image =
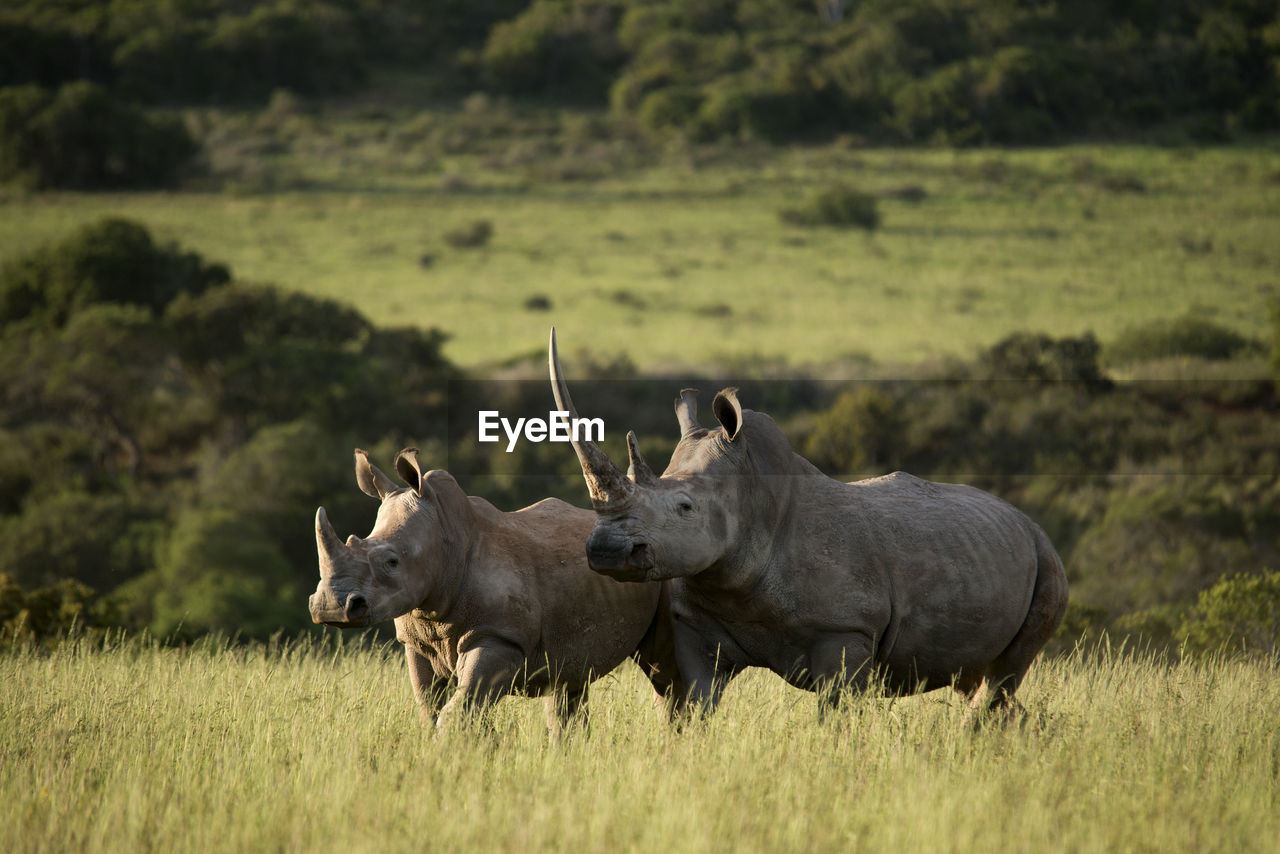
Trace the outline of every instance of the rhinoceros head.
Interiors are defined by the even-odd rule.
[[[352,534],[344,544],[334,530],[322,506],[316,513],[316,533],[320,578],[316,591],[308,600],[313,622],[342,627],[361,627],[399,616],[420,605],[431,587],[433,572],[443,565],[444,543],[437,504],[417,462],[417,449],[405,449],[396,458],[396,470],[410,486],[403,489],[370,463],[364,450],[355,450],[356,478],[363,492],[382,501],[372,533],[364,540]]]
[[[712,407],[721,429],[706,430],[697,423],[696,389],[684,389],[674,404],[682,435],[668,468],[660,478],[642,458],[634,432],[627,433],[629,467],[625,475],[593,441],[573,442],[598,516],[587,542],[587,560],[593,570],[623,581],[653,581],[696,574],[716,564],[737,539],[743,496],[740,490],[725,488],[726,477],[734,476],[743,448],[737,443],[744,415],[733,388],[718,393]],[[554,330],[551,331],[549,369],[558,408],[578,417],[560,367]]]

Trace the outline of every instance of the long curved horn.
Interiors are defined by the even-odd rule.
[[[334,561],[341,552],[342,542],[331,525],[324,507],[319,507],[315,519],[315,528],[318,554],[325,560],[320,561],[322,569],[328,563]]]
[[[593,440],[573,441],[573,447],[579,459],[588,488],[593,506],[598,509],[617,505],[632,495],[635,486]],[[571,420],[579,417],[568,390],[560,364],[554,326],[550,332],[549,353],[549,370],[553,392],[558,410],[568,412]]]

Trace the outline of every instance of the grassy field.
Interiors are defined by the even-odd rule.
[[[444,164],[389,166],[391,153],[365,144],[364,158],[329,178],[319,157],[308,161],[315,178],[296,189],[132,195],[9,194],[0,198],[0,262],[107,213],[138,219],[158,235],[230,265],[238,277],[351,301],[379,323],[437,326],[453,335],[445,354],[464,366],[492,365],[542,349],[548,326],[557,325],[566,352],[587,349],[606,359],[625,354],[645,369],[748,360],[783,360],[794,369],[851,358],[893,364],[970,353],[1015,330],[1067,335],[1092,330],[1104,340],[1131,324],[1195,311],[1252,336],[1264,337],[1268,305],[1280,295],[1280,149],[1274,145],[1205,149],[1110,146],[1017,151],[859,150],[840,146],[671,158],[592,181],[540,181],[459,158]],[[778,210],[838,181],[881,195],[882,227],[873,234],[783,225]],[[443,234],[482,218],[493,223],[493,238],[483,248],[452,248]],[[525,305],[539,295],[550,301],[550,311]]]
[[[7,851],[410,851],[431,850],[646,851],[1275,851],[1280,834],[1280,679],[1276,663],[1225,659],[1164,665],[1148,657],[1081,653],[1036,664],[1020,695],[1027,711],[1021,725],[969,729],[962,703],[948,692],[896,700],[852,696],[841,713],[819,722],[813,698],[757,671],[732,684],[720,714],[679,734],[660,724],[631,665],[597,684],[590,727],[549,742],[539,702],[512,699],[499,704],[491,730],[432,738],[416,723],[399,649],[340,647],[231,648],[215,641],[182,651],[130,640],[104,652],[72,643],[50,653],[0,655],[0,842]]]

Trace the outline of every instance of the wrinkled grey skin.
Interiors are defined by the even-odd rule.
[[[403,489],[370,463],[364,451],[355,451],[357,481],[364,492],[382,502],[375,525],[367,539],[352,536],[343,544],[320,507],[316,515],[316,533],[321,581],[308,603],[314,622],[343,627],[359,627],[394,618],[398,640],[404,643],[412,689],[424,721],[444,725],[469,708],[493,702],[510,693],[548,697],[548,726],[564,725],[583,706],[590,682],[632,656],[642,667],[660,696],[684,691],[676,684],[669,621],[660,585],[626,585],[589,571],[581,546],[594,521],[594,513],[551,498],[516,512],[501,512],[481,498],[468,496],[446,471],[420,472],[416,449],[406,449],[396,459],[397,472],[410,486]]]
[[[719,428],[706,430],[697,423],[695,391],[684,390],[675,405],[682,436],[661,478],[640,457],[633,433],[628,435],[631,466],[625,477],[592,442],[576,446],[598,518],[585,546],[593,570],[627,581],[668,580],[675,630],[676,658],[693,700],[712,710],[726,682],[747,666],[767,667],[797,687],[838,696],[838,688],[862,689],[876,669],[890,692],[907,693],[951,685],[972,697],[975,707],[1007,707],[1031,663],[1061,621],[1068,599],[1063,565],[1040,526],[995,496],[967,486],[927,482],[902,472],[848,484],[834,481],[795,453],[770,417],[741,408],[734,389],[725,389],[712,403]],[[577,417],[560,369],[553,329],[549,362],[557,403]]]

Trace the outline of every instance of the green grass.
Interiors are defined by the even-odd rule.
[[[453,335],[445,354],[465,366],[491,365],[543,349],[548,326],[557,325],[567,354],[584,348],[608,359],[624,353],[646,369],[778,358],[795,368],[859,356],[890,364],[969,354],[1016,330],[1066,335],[1092,330],[1106,341],[1136,323],[1194,312],[1253,337],[1266,337],[1267,306],[1280,296],[1280,204],[1280,149],[1273,145],[1211,149],[1167,149],[1138,146],[1080,147],[1020,151],[856,150],[841,147],[672,156],[598,180],[538,182],[516,168],[460,157],[415,171],[406,165],[366,175],[359,167],[387,151],[365,141],[360,160],[341,168],[313,153],[298,169],[319,176],[303,189],[251,194],[222,192],[127,195],[11,194],[0,198],[0,262],[104,214],[126,215],[232,269],[238,277],[351,301],[378,323],[438,326]],[[883,225],[872,234],[784,225],[777,212],[836,182],[879,194]],[[492,221],[494,236],[484,248],[450,248],[443,234],[480,219]],[[914,186],[926,192],[920,201],[901,200],[894,192]],[[549,312],[525,307],[538,294],[551,299]]]
[[[231,648],[212,640],[184,652],[131,640],[104,652],[73,643],[49,652],[0,654],[0,845],[15,851],[485,850],[602,851],[1274,851],[1280,832],[1280,677],[1276,663],[1223,659],[1165,665],[1143,656],[1076,655],[1037,663],[1022,691],[1023,724],[971,730],[961,701],[946,691],[895,700],[860,695],[820,723],[813,698],[757,671],[731,685],[720,714],[679,734],[659,723],[631,665],[597,684],[590,727],[549,742],[539,702],[511,699],[499,704],[490,730],[433,738],[418,727],[398,647],[383,651],[350,647]]]

